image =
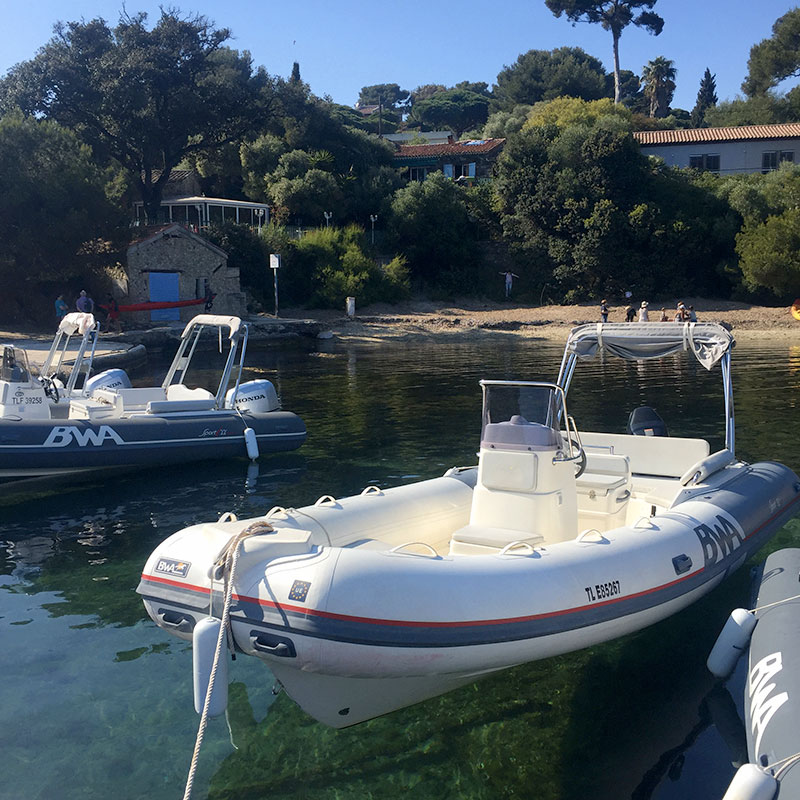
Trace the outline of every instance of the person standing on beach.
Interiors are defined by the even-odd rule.
[[[69,311],[69,307],[67,303],[66,304],[63,295],[59,295],[55,301],[55,312],[59,323]]]
[[[692,305],[690,305],[688,309],[688,320],[691,322],[697,322],[697,315]]]
[[[507,271],[499,273],[504,276],[505,280],[505,296],[507,300],[510,297],[513,283],[513,278],[518,278],[520,277],[508,269]]]
[[[93,313],[94,309],[94,302],[91,297],[88,296],[86,290],[81,290],[79,296],[76,300],[76,306],[77,310],[83,313]]]
[[[607,323],[608,321],[609,309],[606,298],[601,301],[600,309],[601,323]]]
[[[665,307],[662,307],[662,309],[660,321],[663,322],[668,322],[669,320],[666,309]]]
[[[639,322],[649,322],[648,305],[648,301],[642,301],[639,311]]]
[[[630,323],[634,321],[636,313],[633,307],[629,305],[626,308],[626,322]]]

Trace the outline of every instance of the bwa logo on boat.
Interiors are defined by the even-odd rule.
[[[778,684],[771,682],[782,670],[782,655],[780,651],[769,655],[760,660],[751,670],[749,678],[749,692],[751,703],[751,724],[752,732],[755,736],[755,751],[757,755],[760,751],[760,745],[762,737],[769,722],[780,707],[788,701],[789,697],[787,692],[771,694]]]
[[[186,578],[192,562],[181,561],[165,558],[160,558],[155,566],[154,571],[177,577]]]
[[[716,522],[713,526],[702,523],[695,527],[694,530],[702,547],[705,567],[712,565],[723,559],[744,543],[745,538],[742,531],[733,520],[717,513]]]
[[[114,429],[106,425],[101,425],[97,430],[89,429],[84,430],[76,426],[55,426],[43,444],[44,447],[66,447],[74,441],[82,448],[89,444],[96,446],[102,446],[105,441],[112,441],[118,445],[124,444],[123,440]]]

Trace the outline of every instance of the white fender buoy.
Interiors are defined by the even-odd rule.
[[[773,776],[768,774],[751,762],[743,765],[738,769],[722,800],[773,800],[778,790],[778,782]]]
[[[259,455],[259,449],[255,431],[249,427],[244,428],[244,438],[248,457],[254,461],[258,459]]]
[[[197,623],[193,632],[193,670],[194,706],[197,713],[202,714],[205,702],[222,620],[216,618],[206,617]],[[228,667],[227,652],[222,652],[220,657],[209,707],[208,716],[215,717],[223,714],[227,706],[228,694]],[[226,651],[228,647],[224,641],[223,646]]]
[[[732,611],[716,641],[707,659],[707,667],[714,676],[724,679],[732,673],[739,658],[748,645],[757,621],[756,616],[746,609],[738,608]]]

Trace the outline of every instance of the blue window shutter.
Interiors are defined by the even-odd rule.
[[[453,164],[443,164],[443,172],[446,177],[452,179],[454,176],[454,169]]]

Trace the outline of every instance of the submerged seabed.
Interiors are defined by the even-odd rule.
[[[159,631],[147,618],[135,590],[146,556],[170,532],[228,511],[251,517],[277,504],[301,506],[324,494],[347,495],[371,483],[386,486],[439,475],[450,466],[475,462],[480,414],[479,378],[554,378],[561,350],[552,344],[496,337],[489,343],[344,348],[333,343],[326,352],[253,353],[251,375],[272,378],[288,407],[305,418],[310,438],[299,452],[262,459],[256,477],[243,461],[93,479],[75,486],[35,482],[0,495],[4,521],[0,545],[0,798],[173,798],[181,796],[198,723],[191,704],[191,647]],[[743,731],[734,713],[741,710],[742,669],[729,684],[731,694],[714,687],[703,661],[730,608],[749,603],[748,573],[744,570],[689,610],[654,627],[612,643],[514,669],[439,698],[342,732],[327,729],[308,718],[283,694],[274,697],[269,670],[253,658],[240,657],[231,666],[229,717],[212,721],[204,743],[194,798],[391,798],[408,788],[415,798],[635,798],[699,800],[722,796],[743,751]],[[722,410],[719,374],[676,361],[644,365],[612,363],[616,371],[603,373],[596,364],[579,367],[569,408],[581,428],[623,428],[633,405],[654,404],[675,435],[705,435],[721,446]],[[738,347],[733,355],[739,454],[749,460],[774,459],[799,469],[793,438],[800,387],[800,348]],[[770,544],[770,550],[800,542],[800,524],[793,522]]]

